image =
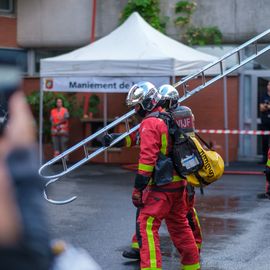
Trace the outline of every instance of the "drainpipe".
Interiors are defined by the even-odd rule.
[[[90,43],[93,43],[95,40],[95,30],[96,14],[96,0],[92,0],[92,19],[91,28]],[[90,94],[88,92],[86,95],[85,93],[84,108],[84,113],[85,117],[87,115],[88,117],[88,110]]]
[[[95,30],[96,14],[96,0],[91,0],[93,1],[92,10],[92,21],[91,36],[90,43],[94,42],[95,40]]]

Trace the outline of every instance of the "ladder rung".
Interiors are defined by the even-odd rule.
[[[258,46],[257,42],[254,43],[255,47],[255,53],[257,56],[258,52]]]
[[[238,64],[241,64],[241,60],[240,51],[241,50],[237,51],[237,56]]]
[[[205,85],[206,79],[205,80],[205,75],[204,71],[201,72],[202,80],[202,84]]]
[[[188,91],[188,86],[185,82],[183,85],[184,93],[185,96]]]
[[[67,165],[66,158],[65,156],[63,157],[62,158],[62,162],[64,171],[68,170],[67,169]]]
[[[86,145],[83,145],[84,152],[86,159],[88,157],[89,153],[88,152],[88,148],[87,150]]]
[[[220,61],[220,73],[223,74],[223,63],[224,62]]]
[[[125,123],[126,131],[129,131],[130,129],[128,121],[128,119],[125,119]]]

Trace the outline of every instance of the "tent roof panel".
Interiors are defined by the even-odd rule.
[[[198,51],[174,40],[161,33],[149,25],[139,14],[135,12],[121,25],[108,35],[93,43],[69,53],[55,57],[41,60],[41,76],[55,76],[80,74],[99,75],[119,76],[119,74],[123,74],[127,76],[132,76],[140,74],[173,75],[179,75],[184,72],[190,73],[205,65],[217,60],[216,57]]]

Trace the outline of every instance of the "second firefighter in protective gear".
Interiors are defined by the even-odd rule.
[[[151,117],[150,113],[162,111],[162,107],[157,106],[160,99],[160,95],[155,87],[150,83],[141,83],[133,86],[128,93],[127,101],[127,105],[133,107],[143,118],[139,131],[140,141],[140,154],[137,174],[135,180],[134,189],[132,195],[132,199],[135,205],[140,207],[139,215],[137,219],[138,233],[138,238],[140,247],[141,269],[162,269],[162,262],[160,248],[158,231],[162,221],[164,218],[167,225],[169,233],[173,242],[181,256],[181,262],[184,269],[196,270],[200,269],[199,254],[194,238],[186,217],[187,213],[186,192],[186,181],[174,172],[173,167],[169,170],[171,174],[171,181],[161,186],[158,183],[159,179],[153,179],[154,168],[161,157],[167,159],[171,144],[167,125],[163,120],[156,117]]]
[[[194,131],[194,117],[189,107],[183,106],[178,106],[179,95],[176,89],[173,86],[165,84],[167,85],[163,85],[159,88],[159,92],[161,95],[161,100],[159,103],[160,105],[172,114],[176,122],[188,136],[195,136]],[[202,242],[202,233],[197,213],[194,207],[195,199],[195,194],[194,187],[188,184],[187,187],[187,191],[186,202],[188,207],[188,211],[187,215],[188,221],[193,233],[199,251],[201,250]],[[137,238],[135,233],[132,238],[131,248],[124,250],[123,255],[124,257],[132,259],[140,259],[139,252],[139,246]],[[123,141],[121,146],[132,146],[139,142],[138,134],[133,133],[125,138],[126,142]]]

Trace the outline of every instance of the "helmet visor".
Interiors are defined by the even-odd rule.
[[[144,92],[143,89],[136,84],[129,90],[126,100],[126,102],[127,106],[132,107],[141,102],[142,101]]]

